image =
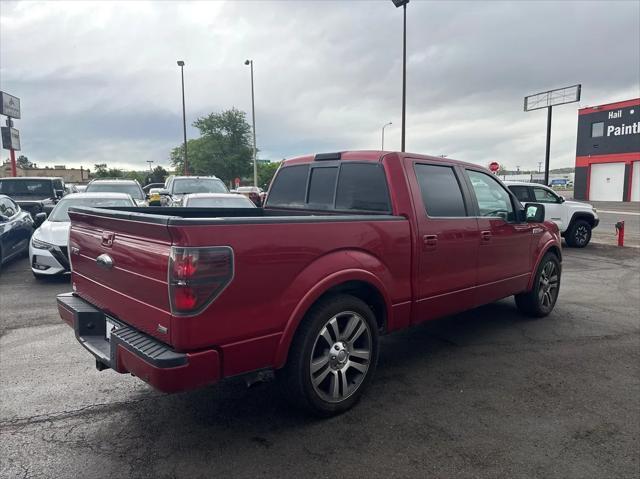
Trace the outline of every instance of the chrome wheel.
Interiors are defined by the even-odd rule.
[[[544,266],[539,277],[538,294],[539,303],[544,308],[551,308],[555,301],[558,292],[559,280],[558,270],[554,262],[548,261]]]
[[[579,225],[574,234],[574,239],[577,245],[581,246],[585,244],[588,240],[589,234],[588,227],[583,224]]]
[[[333,403],[341,402],[351,396],[360,386],[366,375],[370,365],[372,350],[372,337],[370,328],[367,321],[360,315],[352,311],[346,311],[335,315],[321,328],[313,346],[309,367],[309,371],[312,385],[316,393],[325,401]]]

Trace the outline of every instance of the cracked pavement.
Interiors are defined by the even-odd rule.
[[[91,356],[75,341],[72,330],[58,320],[54,295],[71,289],[65,281],[35,282],[24,259],[5,266],[0,281],[0,478],[62,478],[132,477],[136,478],[215,477],[354,477],[523,478],[631,478],[640,476],[640,251],[592,245],[583,250],[566,249],[561,294],[552,316],[536,321],[520,317],[511,299],[385,337],[382,342],[379,366],[372,386],[358,407],[341,416],[327,420],[311,419],[288,407],[274,382],[248,388],[236,379],[197,391],[173,395],[158,394],[136,378],[95,369]]]

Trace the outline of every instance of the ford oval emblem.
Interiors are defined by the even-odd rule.
[[[113,259],[107,254],[100,254],[96,259],[96,263],[100,266],[106,269],[111,269],[113,266]]]

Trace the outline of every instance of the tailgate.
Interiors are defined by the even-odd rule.
[[[171,243],[171,239],[166,223],[167,217],[123,213],[103,210],[70,208],[71,222],[69,246],[74,291],[81,297],[111,316],[167,343],[171,343],[171,318],[167,285],[167,272]]]

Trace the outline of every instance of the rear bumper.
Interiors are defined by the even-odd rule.
[[[74,329],[77,340],[96,358],[96,365],[100,368],[111,368],[120,373],[130,373],[140,378],[158,390],[165,392],[177,392],[193,389],[216,382],[220,379],[221,363],[217,350],[208,350],[191,353],[177,353],[165,344],[125,324],[117,322],[117,327],[111,331],[110,339],[106,339],[106,317],[102,311],[72,293],[66,293],[57,296],[58,310],[61,318]]]

